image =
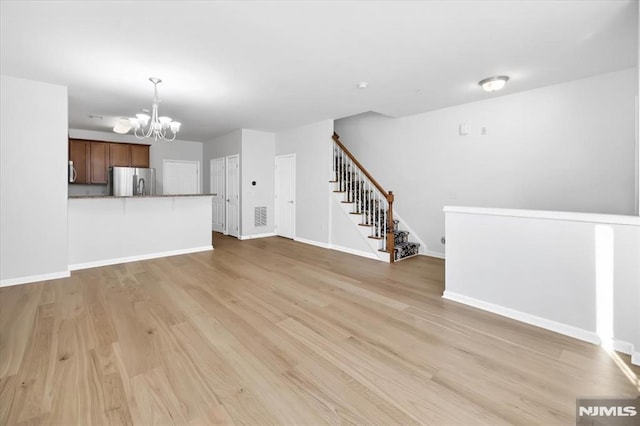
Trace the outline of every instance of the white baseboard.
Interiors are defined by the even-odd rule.
[[[382,261],[375,254],[362,251],[340,246],[305,239],[296,237],[294,240],[295,241],[323,248],[328,249],[334,250],[359,256]]]
[[[428,251],[423,252],[425,253],[418,253],[423,256],[438,258],[441,259],[445,259],[445,255],[440,253]]]
[[[239,236],[238,239],[240,240],[244,240],[269,237],[277,236],[278,235],[274,232],[270,232],[268,233],[254,234]]]
[[[631,360],[632,364],[636,365],[640,365],[640,352],[636,352],[633,344],[628,342],[615,339],[613,339],[612,344],[612,349],[618,352],[624,353],[631,356]]]
[[[372,253],[353,249],[341,246],[333,245],[332,245],[328,248],[338,251],[363,257],[380,261],[382,261],[379,257]]]
[[[294,236],[293,240],[299,242],[323,248],[329,249],[331,248],[328,243],[319,242],[311,240],[295,237]]]
[[[63,271],[45,274],[36,275],[13,278],[0,280],[0,287],[5,287],[10,286],[30,283],[65,278],[70,277],[70,270],[65,270],[67,271]]]
[[[595,332],[586,330],[558,322],[494,304],[445,290],[443,298],[487,311],[525,323],[539,327],[581,340],[599,345],[602,342]]]
[[[198,247],[162,252],[117,258],[96,261],[69,265],[69,269],[72,271],[84,269],[118,264],[164,257],[200,252],[213,250],[213,246],[201,246],[203,247]]]
[[[612,342],[612,349],[616,351],[631,355],[633,354],[633,350],[634,348],[632,344],[627,342],[614,339]]]

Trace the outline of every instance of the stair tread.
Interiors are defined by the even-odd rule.
[[[384,237],[368,236],[368,238],[373,239],[380,240],[384,239]]]
[[[354,202],[352,201],[341,201],[341,203],[350,204],[354,204]]]
[[[349,212],[349,214],[357,215],[361,215],[364,213],[360,212]]]
[[[358,224],[358,226],[373,227],[373,225],[371,224],[364,224],[360,223],[362,224]]]
[[[346,191],[343,191],[335,190],[332,192],[337,193],[346,193]]]

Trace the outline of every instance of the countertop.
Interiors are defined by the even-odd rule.
[[[156,198],[179,197],[195,197],[212,196],[216,196],[217,194],[210,193],[206,194],[178,194],[156,195],[134,196],[118,196],[96,195],[84,195],[68,196],[68,199],[102,199],[125,198],[137,198],[135,199],[144,198]]]

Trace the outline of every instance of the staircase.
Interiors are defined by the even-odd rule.
[[[420,244],[409,241],[409,232],[401,229],[400,220],[394,219],[393,211],[394,194],[390,191],[386,191],[382,187],[347,149],[342,143],[335,132],[333,136],[333,166],[334,180],[330,181],[333,186],[333,192],[340,200],[348,214],[352,217],[364,236],[370,241],[370,245],[378,252],[378,257],[391,263],[419,254]]]

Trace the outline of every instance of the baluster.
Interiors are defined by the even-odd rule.
[[[376,215],[376,221],[377,219],[376,228],[376,237],[380,237],[381,219],[381,213],[380,209],[381,205],[381,194],[379,191],[377,194]]]
[[[344,184],[344,153],[341,149],[340,152],[340,181],[339,190],[342,191],[343,191],[342,187]]]
[[[366,222],[366,191],[367,183],[366,179],[365,179],[362,184],[363,193],[363,197],[361,205],[361,212],[363,216],[363,222]]]
[[[375,206],[377,195],[377,189],[373,191],[372,198],[371,208],[372,230],[372,235],[376,236],[375,235],[376,217],[375,208],[376,210],[376,204]]]
[[[347,201],[351,203],[351,191],[352,185],[351,180],[351,176],[353,176],[353,160],[349,158],[349,167],[347,173]]]
[[[351,174],[350,182],[351,184],[351,189],[350,193],[351,197],[350,201],[355,203],[355,177],[358,169],[356,164],[352,162],[353,166]]]
[[[356,193],[357,189],[356,182],[357,177],[358,169],[357,165],[354,162],[354,168],[352,174],[352,189],[351,193],[352,197],[351,201],[355,203],[357,194]]]
[[[367,194],[368,188],[368,179],[365,179],[364,186],[363,184],[365,193],[364,194],[364,199],[363,210],[365,223],[368,223],[368,192]]]
[[[351,161],[349,157],[348,156],[344,159],[346,160],[345,175],[345,186],[346,196],[345,201],[348,201],[349,195],[348,196],[349,188],[349,177]]]
[[[386,248],[387,228],[387,222],[383,216],[382,223],[382,236],[381,234],[382,240],[382,248]],[[387,210],[386,199],[385,201],[383,201],[384,211],[386,212]]]
[[[378,237],[379,233],[378,227],[379,229],[379,193],[376,189],[374,207],[374,227],[373,229],[375,238],[376,237]]]
[[[367,217],[368,217],[367,223],[371,225],[372,225],[373,220],[372,213],[372,203],[373,199],[371,191],[371,182],[367,182],[369,183],[369,198],[367,202],[368,213]]]
[[[336,179],[338,184],[337,189],[340,190],[340,163],[341,151],[338,147],[336,154]]]
[[[333,171],[335,174],[335,180],[339,182],[338,175],[338,160],[340,153],[338,146],[334,142],[333,147]]]
[[[359,168],[358,171],[356,175],[357,182],[356,183],[356,208],[355,212],[360,212],[361,192],[361,172]]]

